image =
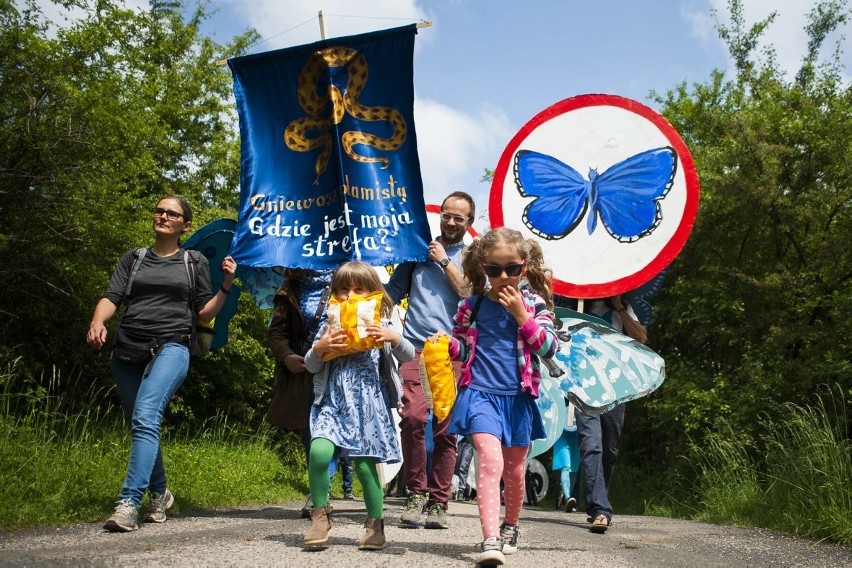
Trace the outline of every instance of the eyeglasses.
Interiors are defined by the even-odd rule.
[[[451,220],[458,224],[465,224],[468,220],[468,218],[460,215],[455,215],[448,213],[441,213],[440,217],[442,221],[447,222]]]
[[[166,215],[169,220],[173,221],[177,220],[183,216],[183,214],[178,212],[157,207],[152,210],[152,213],[155,218]]]
[[[504,272],[509,277],[516,277],[520,275],[523,269],[524,262],[519,263],[512,263],[504,265],[492,264],[487,264],[483,263],[482,266],[487,276],[493,278],[500,277]]]

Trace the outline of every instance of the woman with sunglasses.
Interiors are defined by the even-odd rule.
[[[160,445],[160,427],[165,409],[187,374],[190,356],[189,344],[193,327],[193,311],[199,321],[209,323],[222,307],[233,283],[237,263],[230,257],[225,257],[221,267],[224,273],[223,286],[214,294],[211,290],[210,267],[203,254],[198,259],[194,298],[180,237],[191,228],[192,211],[187,201],[174,195],[161,198],[153,210],[154,244],[142,254],[136,249],[126,252],[113,273],[108,287],[95,309],[87,336],[87,343],[98,351],[107,343],[106,323],[124,302],[125,306],[115,336],[123,338],[114,348],[109,366],[120,396],[125,417],[131,429],[132,437],[128,468],[114,513],[103,527],[111,532],[127,532],[136,530],[143,495],[149,491],[149,503],[143,521],[161,523],[166,520],[166,511],[175,501],[167,486]],[[151,346],[149,355],[137,357],[128,356],[139,346]],[[117,349],[121,343],[134,347],[117,356]],[[126,288],[133,272],[131,288]]]
[[[464,273],[471,284],[472,295],[460,303],[449,348],[450,358],[463,360],[459,393],[450,418],[448,433],[471,436],[478,455],[477,501],[484,540],[475,561],[479,565],[503,565],[506,555],[517,551],[519,517],[523,503],[526,456],[532,440],[547,437],[535,400],[539,396],[540,358],[551,358],[557,353],[558,343],[553,321],[550,271],[544,266],[542,250],[537,242],[512,229],[500,228],[491,231],[470,245],[462,261]],[[500,477],[505,483],[505,517],[500,525]]]

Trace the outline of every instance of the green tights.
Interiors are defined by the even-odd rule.
[[[311,497],[314,507],[327,507],[330,487],[330,481],[328,473],[330,463],[334,453],[335,447],[330,440],[323,438],[316,438],[311,441],[308,472]],[[353,457],[353,464],[355,472],[362,486],[368,517],[374,519],[383,519],[383,491],[376,468],[376,459],[369,457]]]

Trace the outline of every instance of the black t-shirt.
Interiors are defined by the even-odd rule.
[[[179,334],[190,333],[192,325],[192,313],[189,306],[190,294],[190,285],[184,262],[184,250],[163,259],[149,249],[134,279],[128,306],[121,322],[122,328],[139,337],[167,339]],[[114,271],[108,287],[103,296],[120,308],[135,256],[135,249],[125,253]],[[209,266],[208,260],[201,254],[198,264],[195,307],[196,312],[203,308],[212,297]]]

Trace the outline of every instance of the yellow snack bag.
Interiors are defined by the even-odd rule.
[[[449,356],[449,339],[446,335],[425,341],[421,356],[421,365],[425,366],[426,381],[422,381],[427,400],[431,400],[433,412],[440,422],[445,420],[449,415],[455,402],[457,394],[457,385],[452,363]]]
[[[327,309],[328,325],[331,330],[343,329],[346,333],[347,350],[340,352],[331,352],[324,355],[323,360],[327,361],[342,355],[346,355],[375,348],[381,347],[381,342],[376,342],[375,338],[367,336],[366,327],[372,324],[379,324],[382,306],[382,292],[378,291],[365,296],[351,293],[346,301],[340,301],[336,296],[332,296]]]

